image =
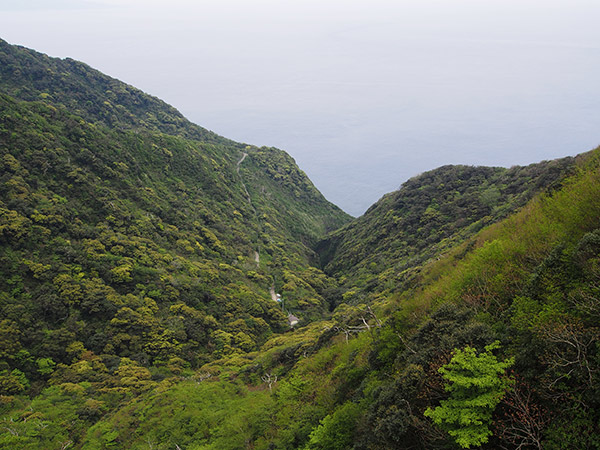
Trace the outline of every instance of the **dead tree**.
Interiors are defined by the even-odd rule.
[[[272,392],[272,387],[277,381],[277,375],[274,375],[270,373],[263,375],[261,378],[263,382],[267,383],[269,388],[270,392]]]
[[[550,345],[544,359],[551,369],[556,370],[556,376],[549,382],[549,388],[553,388],[560,380],[571,378],[578,371],[583,379],[582,381],[590,388],[594,385],[593,374],[588,357],[590,348],[596,344],[598,337],[598,329],[585,329],[581,323],[556,323],[554,324],[548,324],[539,330],[540,336]]]
[[[501,419],[496,422],[497,434],[501,440],[508,444],[507,448],[519,450],[525,448],[535,448],[539,450],[543,449],[542,439],[542,435],[545,428],[550,421],[549,413],[536,402],[531,388],[526,384],[518,380],[513,389],[509,390],[503,399],[501,406],[503,407],[504,413]]]
[[[338,324],[328,329],[332,329],[345,335],[346,344],[348,343],[350,335],[366,331],[370,331],[373,327],[381,328],[382,324],[370,306],[366,306],[363,310],[362,308],[345,305],[336,313]],[[372,320],[374,324],[369,323]]]

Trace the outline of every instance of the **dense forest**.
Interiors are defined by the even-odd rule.
[[[600,149],[569,158],[509,169],[446,165],[411,179],[355,220],[327,201],[285,151],[236,143],[191,123],[171,106],[76,61],[56,59],[0,40],[0,449],[306,449],[600,449],[600,220]]]
[[[384,196],[361,217],[329,235],[318,243],[321,264],[326,273],[348,280],[347,291],[353,290],[362,295],[386,295],[403,289],[405,285],[395,274],[401,273],[405,282],[411,279],[429,259],[435,258],[488,225],[504,218],[527,203],[535,194],[545,189],[554,189],[573,166],[574,158],[564,158],[523,167],[501,168],[462,166],[445,166],[422,174],[409,180],[397,191]]]

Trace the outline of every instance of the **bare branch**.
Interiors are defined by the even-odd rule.
[[[276,383],[278,378],[277,375],[274,375],[270,373],[267,373],[261,377],[261,380],[266,383],[267,383],[269,388],[270,392],[272,392],[272,386]]]

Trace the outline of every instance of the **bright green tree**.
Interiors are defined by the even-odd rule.
[[[361,409],[359,405],[351,402],[348,402],[339,408],[331,415],[326,416],[316,428],[312,431],[309,442],[304,450],[342,450],[351,448],[356,428],[356,423],[361,413]]]
[[[468,448],[486,443],[492,433],[489,428],[494,410],[513,381],[505,375],[505,370],[515,362],[512,358],[500,362],[492,352],[500,346],[498,341],[485,347],[485,352],[477,353],[476,349],[468,346],[461,350],[454,350],[454,356],[448,364],[438,369],[447,383],[444,388],[450,393],[449,399],[441,401],[439,406],[434,409],[429,408],[425,411],[425,415],[450,434],[461,447]]]

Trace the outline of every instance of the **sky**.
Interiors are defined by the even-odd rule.
[[[172,104],[193,122],[229,138],[258,146],[272,146],[287,150],[327,198],[354,216],[361,214],[384,194],[396,189],[410,177],[445,164],[513,166],[581,153],[600,145],[600,2],[594,0],[129,0],[0,0],[0,38],[57,57],[72,57]]]

